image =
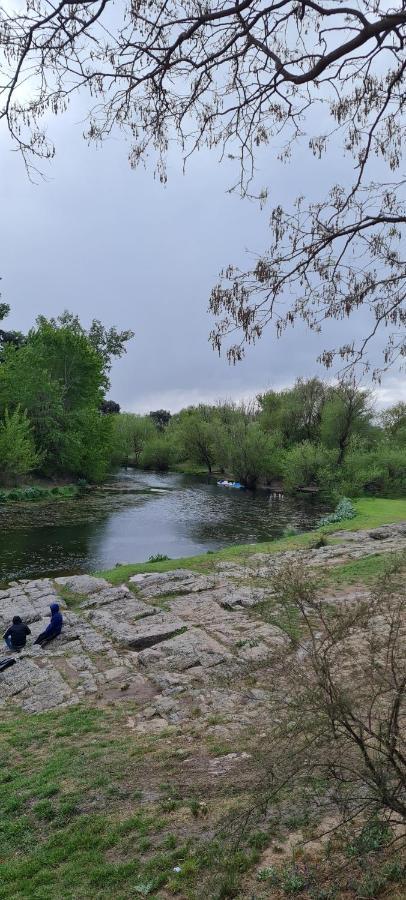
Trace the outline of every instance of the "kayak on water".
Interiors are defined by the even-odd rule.
[[[222,480],[224,481],[219,481],[217,482],[218,486],[222,486],[227,487],[238,489],[244,489],[244,487],[241,483],[237,482],[231,482],[227,480]]]

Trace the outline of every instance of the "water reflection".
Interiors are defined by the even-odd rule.
[[[321,513],[322,507],[315,497],[271,499],[268,493],[259,491],[255,493],[223,489],[207,479],[171,474],[163,475],[126,470],[121,472],[103,489],[99,489],[82,499],[48,504],[12,504],[0,506],[0,577],[2,581],[14,578],[92,570],[114,566],[118,562],[144,561],[152,554],[161,553],[174,558],[220,548],[233,543],[248,543],[277,537],[289,526],[307,530],[314,525]]]

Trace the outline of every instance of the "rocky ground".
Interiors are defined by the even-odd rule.
[[[182,568],[160,574],[133,575],[129,583],[114,587],[104,579],[83,575],[60,578],[13,582],[0,592],[0,627],[4,631],[16,613],[29,624],[33,635],[24,651],[14,656],[16,664],[0,675],[0,707],[16,706],[31,714],[84,702],[101,705],[132,698],[136,711],[127,725],[140,733],[152,733],[198,718],[209,723],[219,737],[229,737],[234,730],[265,723],[271,663],[288,639],[278,624],[275,607],[275,625],[264,621],[258,613],[259,605],[272,596],[270,579],[280,568],[300,559],[311,568],[334,566],[382,552],[406,550],[406,523],[360,532],[336,532],[333,543],[318,549],[252,555],[246,565],[224,562],[216,564],[212,575],[202,575]],[[31,643],[44,628],[50,603],[60,601],[66,623],[62,635],[42,650]],[[255,668],[255,687],[248,688],[244,674]]]

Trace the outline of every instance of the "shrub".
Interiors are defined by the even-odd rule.
[[[166,561],[170,559],[171,558],[166,555],[162,554],[157,553],[159,554],[152,555],[148,557],[148,562],[152,562],[155,563],[157,562]]]
[[[406,491],[406,455],[403,447],[391,446],[388,442],[384,441],[371,451],[358,446],[353,446],[345,462],[343,470],[343,488],[351,490],[352,496],[361,495],[367,491],[371,493],[392,494],[404,495]]]
[[[349,498],[344,497],[339,502],[334,512],[323,517],[319,521],[319,525],[326,525],[354,518],[357,515],[356,510]]]
[[[11,502],[32,502],[53,499],[70,499],[76,495],[77,489],[75,485],[66,485],[61,487],[45,488],[34,486],[15,488],[7,490],[0,490],[0,503]]]
[[[156,437],[157,432],[153,419],[148,416],[141,416],[129,413],[122,413],[118,415],[113,418],[112,448],[112,457],[113,463],[118,465],[126,464],[130,461],[136,465],[139,464],[141,455],[145,445]]]
[[[284,482],[287,491],[296,491],[313,485],[326,495],[331,495],[336,488],[336,452],[320,445],[305,441],[289,450],[286,455],[285,460]]]

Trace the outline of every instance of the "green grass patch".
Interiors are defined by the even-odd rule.
[[[375,554],[344,564],[332,567],[325,571],[322,578],[323,583],[342,585],[358,583],[367,584],[372,584],[379,576],[383,574],[392,561],[398,560],[401,570],[406,569],[406,554],[399,555],[395,553],[384,553],[380,554]]]
[[[74,609],[80,606],[81,604],[88,599],[87,595],[81,594],[73,591],[66,586],[65,585],[55,584],[55,586],[59,596],[65,601],[68,608],[70,609]]]
[[[0,721],[0,898],[76,898],[120,898],[150,896],[172,877],[174,866],[188,858],[189,844],[167,839],[169,830],[161,811],[140,802],[139,784],[145,784],[145,765],[149,766],[150,754],[159,760],[159,750],[147,737],[135,736],[123,727],[123,714],[115,710],[76,708],[31,716],[19,714],[18,719],[4,713]]]
[[[357,512],[356,517],[349,520],[318,528],[308,532],[267,542],[244,545],[235,545],[213,553],[152,563],[147,562],[124,565],[96,573],[114,584],[118,584],[129,579],[132,574],[155,572],[165,572],[175,568],[183,568],[204,573],[211,573],[219,561],[230,561],[243,564],[252,555],[259,552],[270,553],[277,553],[285,550],[310,548],[321,535],[331,535],[340,530],[354,531],[371,529],[386,524],[406,521],[406,499],[361,498],[353,502]]]
[[[208,810],[198,794],[184,793],[191,788],[172,776],[173,749],[163,735],[139,736],[124,727],[128,712],[111,708],[102,710],[76,707],[32,716],[20,713],[18,718],[3,712],[0,716],[0,899],[65,900],[87,900],[92,897],[120,900],[145,896],[157,899],[162,890],[194,899],[200,896],[201,879],[213,879],[206,895],[214,897],[218,882],[227,881],[230,864],[236,881],[257,860],[259,852],[265,844],[265,837],[255,834],[246,852],[231,853],[229,848],[204,835]],[[201,819],[203,836],[190,839],[186,808],[192,820]],[[211,750],[218,755],[231,749],[212,743]],[[148,796],[151,787],[155,796],[153,801]],[[176,757],[179,768],[183,763]]]

